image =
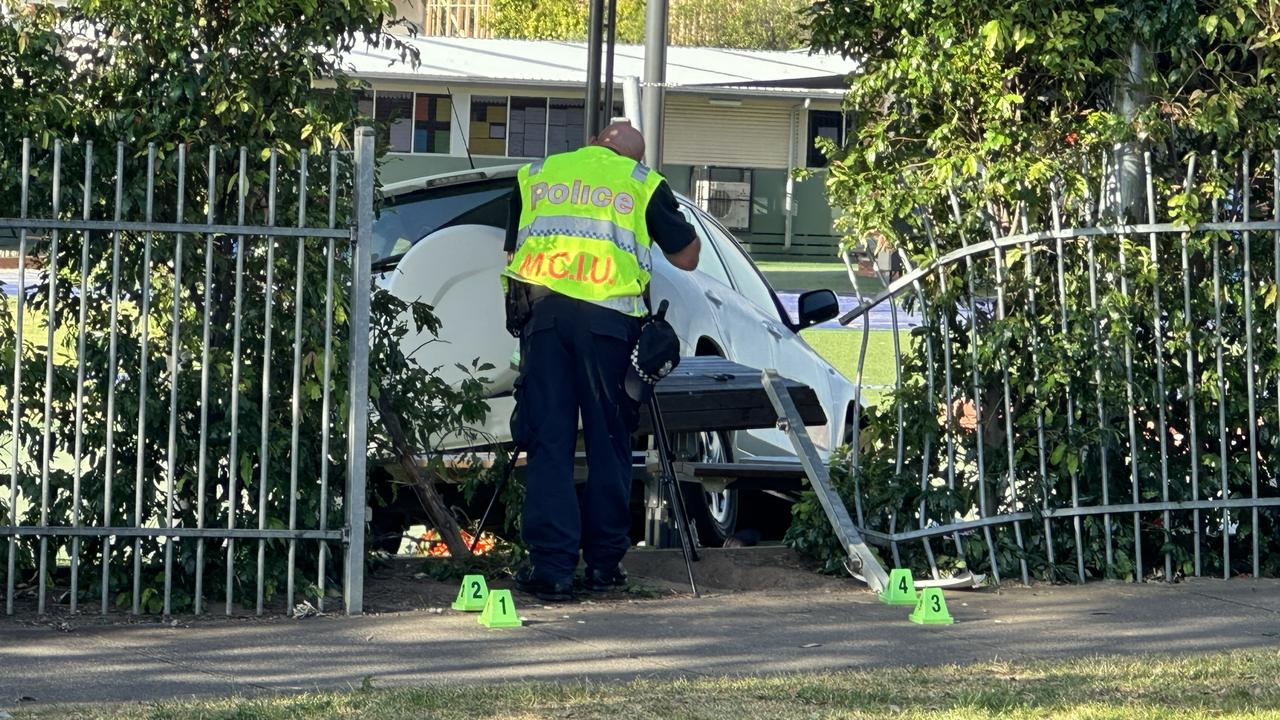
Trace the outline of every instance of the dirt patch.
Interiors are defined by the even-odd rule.
[[[778,545],[730,549],[706,548],[699,550],[700,560],[693,564],[695,578],[701,590],[720,592],[780,591],[845,589],[866,587],[850,578],[818,574],[813,563],[789,548]],[[655,584],[669,585],[686,593],[689,589],[687,570],[679,549],[646,550],[638,549],[630,552],[624,563],[633,578],[640,578]]]
[[[818,574],[812,563],[788,548],[777,546],[727,549],[712,548],[699,550],[700,560],[694,563],[694,574],[701,592],[718,594],[765,591],[770,592],[845,590],[866,587],[852,579]],[[456,580],[441,581],[431,578],[425,559],[395,558],[380,566],[366,577],[365,607],[367,612],[396,612],[446,607],[455,599],[458,585]],[[590,596],[596,602],[613,602],[656,599],[690,594],[686,567],[679,549],[633,549],[623,561],[632,581],[627,592]],[[489,580],[490,587],[515,589],[509,576]]]

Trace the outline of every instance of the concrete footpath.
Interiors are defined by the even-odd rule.
[[[545,607],[517,594],[525,627],[491,631],[477,625],[475,615],[426,609],[353,617],[186,619],[154,624],[44,623],[0,618],[0,710],[46,703],[155,700],[217,694],[358,687],[366,677],[376,685],[587,679],[603,681],[648,677],[769,673],[1000,660],[1017,661],[1103,654],[1219,652],[1239,648],[1280,648],[1280,580],[1198,580],[1171,585],[1106,583],[947,593],[955,626],[922,628],[905,620],[910,608],[884,606],[853,581],[826,581],[813,587],[708,594],[702,598],[621,599]]]

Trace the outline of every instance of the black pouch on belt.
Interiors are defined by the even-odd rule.
[[[507,279],[506,283],[507,287],[505,303],[506,309],[506,328],[513,337],[519,338],[526,323],[530,317],[532,304],[531,287],[528,283]]]

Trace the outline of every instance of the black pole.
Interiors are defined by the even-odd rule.
[[[519,456],[523,449],[520,445],[515,444],[503,473],[495,482],[492,496],[476,528],[470,549],[473,555],[479,542],[485,525],[504,487],[510,480],[514,471]]]
[[[672,452],[669,443],[665,424],[657,398],[657,394],[655,390],[650,396],[649,407],[654,438],[660,461],[660,485],[667,493],[669,516],[678,537],[693,597],[700,597],[696,582],[692,562],[699,560],[694,536],[680,486],[672,462]]]
[[[602,128],[608,125],[613,116],[614,74],[614,65],[616,41],[617,0],[608,0],[607,11],[607,30],[605,50],[604,90],[602,100],[603,107],[601,115],[600,127]]]
[[[604,0],[591,0],[588,22],[588,50],[585,107],[584,145],[597,135],[601,128],[599,121],[601,58],[602,42],[602,22],[604,18]]]

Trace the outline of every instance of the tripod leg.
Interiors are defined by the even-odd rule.
[[[688,523],[688,516],[684,513],[680,489],[674,477],[669,476],[663,481],[667,489],[668,499],[673,521],[678,532],[682,554],[684,559],[692,593],[694,597],[700,597],[695,578],[692,563],[697,559],[695,546]]]
[[[514,471],[515,466],[522,448],[516,444],[513,449],[507,465],[503,473],[495,484],[492,496],[477,526],[470,549],[473,554],[479,542],[483,528],[504,486],[510,479]]]
[[[649,405],[655,442],[659,455],[661,470],[661,481],[666,488],[670,511],[679,536],[682,553],[685,561],[692,591],[695,597],[699,597],[692,565],[693,561],[697,559],[696,548],[687,512],[675,473],[671,458],[671,449],[668,443],[665,426],[655,392],[650,398]]]

